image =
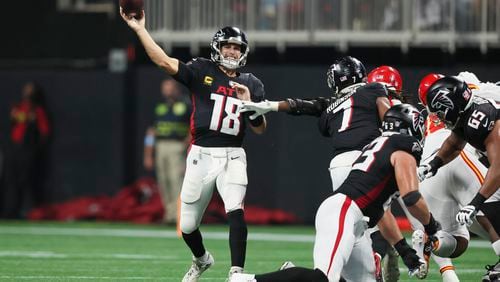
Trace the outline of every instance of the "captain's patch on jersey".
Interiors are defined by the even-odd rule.
[[[210,86],[211,86],[213,82],[213,78],[209,76],[205,76],[204,79],[204,84]]]

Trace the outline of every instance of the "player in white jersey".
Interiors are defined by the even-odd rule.
[[[439,266],[444,282],[459,281],[450,258],[459,256],[466,250],[470,237],[466,226],[455,221],[455,216],[462,207],[467,205],[477,193],[483,182],[488,169],[480,161],[476,149],[469,145],[466,145],[458,158],[441,168],[434,177],[423,180],[420,185],[420,192],[427,202],[431,211],[442,225],[442,230],[437,233],[439,245],[435,248],[434,253],[444,257],[432,256]],[[427,121],[427,128],[422,161],[424,164],[433,158],[445,140],[451,133],[435,115],[431,114]],[[500,254],[500,242],[494,229],[484,216],[478,218],[484,229],[476,221],[471,228],[474,232],[492,241],[492,246],[496,254]],[[435,74],[429,74],[420,82],[419,95],[421,102],[425,105],[427,91],[431,84],[443,76]],[[414,232],[413,239],[416,249],[420,249],[420,255],[424,256],[422,250],[424,238],[421,225],[409,216],[413,226],[418,230]],[[500,200],[500,192],[496,192],[486,203]]]

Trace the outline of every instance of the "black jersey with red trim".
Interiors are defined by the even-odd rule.
[[[232,81],[245,85],[249,88],[251,95],[251,101],[258,102],[264,100],[265,93],[263,83],[251,73],[237,73],[237,77],[229,77],[213,62],[204,58],[196,58],[185,64],[179,61],[179,68],[178,73],[173,76],[176,80],[185,85],[191,91],[192,106],[193,110],[191,116],[190,128],[193,139],[193,144],[206,147],[241,147],[248,118],[249,113],[240,114],[241,100],[237,99],[236,91],[231,87]]]
[[[404,151],[414,156],[418,165],[420,161],[422,152],[422,148],[417,139],[409,135],[394,133],[384,133],[374,140],[364,148],[361,155],[354,163],[349,175],[342,185],[335,192],[347,195],[359,206],[364,215],[370,218],[369,224],[371,227],[377,224],[384,212],[383,205],[394,193],[398,192],[395,176],[395,171],[390,159],[392,154],[397,151]]]
[[[460,118],[456,126],[452,131],[478,150],[485,152],[486,148],[484,142],[492,130],[496,121],[500,119],[500,107],[494,101],[475,96],[470,107]]]
[[[344,152],[355,150],[360,150],[374,139],[380,135],[380,129],[381,123],[376,102],[377,98],[382,97],[388,97],[387,89],[384,85],[377,83],[371,83],[359,87],[330,103],[320,116],[318,123],[319,129],[323,136],[332,137],[334,152],[334,156]]]

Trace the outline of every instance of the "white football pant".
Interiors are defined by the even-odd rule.
[[[375,281],[375,262],[370,239],[367,229],[368,218],[364,217],[361,211],[354,201],[343,194],[336,194],[326,199],[320,206],[316,214],[316,218],[315,223],[316,233],[313,256],[314,260],[314,268],[318,268],[325,273],[330,281],[339,281],[341,276],[348,281]]]
[[[246,168],[247,164],[245,150],[240,147],[225,147],[221,148],[203,147],[192,145],[187,157],[185,174],[181,192],[181,209],[180,226],[183,233],[190,234],[199,227],[204,213],[211,199],[215,186],[223,201],[226,212],[242,209],[248,181]]]

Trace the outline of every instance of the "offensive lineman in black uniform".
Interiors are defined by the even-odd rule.
[[[492,222],[498,219],[498,202],[483,203],[500,188],[500,107],[494,101],[474,96],[467,83],[456,77],[444,77],[431,84],[426,99],[429,111],[435,113],[452,131],[451,135],[447,138],[433,160],[426,165],[419,167],[419,178],[424,179],[435,175],[439,168],[456,158],[465,146],[468,143],[478,150],[486,153],[490,166],[480,190],[471,202],[460,210],[456,216],[458,223],[470,225],[478,212],[482,210]],[[491,281],[500,281],[500,258],[496,265],[491,267],[489,277]]]
[[[367,228],[376,225],[384,213],[383,205],[391,196],[399,191],[405,204],[411,213],[423,224],[428,235],[433,236],[439,228],[439,224],[434,220],[418,190],[418,181],[416,170],[422,151],[421,144],[425,119],[417,109],[407,104],[401,104],[388,109],[383,120],[383,134],[367,145],[354,163],[351,171],[344,183],[336,190],[335,194],[324,201],[319,208],[316,215],[316,235],[314,249],[314,269],[294,267],[263,275],[243,274],[235,274],[230,282],[305,281],[325,282],[330,281],[338,281],[341,275],[348,281],[375,281],[375,269]],[[410,275],[425,273],[425,263],[414,261],[415,268],[411,269]],[[414,258],[415,251],[408,247],[401,252],[403,259],[410,257]]]
[[[247,182],[245,151],[241,148],[248,114],[240,114],[241,100],[260,102],[264,97],[264,87],[261,81],[250,73],[241,73],[236,70],[245,65],[249,51],[248,42],[244,33],[236,27],[224,27],[215,34],[211,43],[211,60],[197,58],[185,64],[174,58],[168,56],[154,41],[145,28],[144,11],[140,19],[125,15],[120,9],[121,17],[135,31],[151,60],[175,79],[190,89],[193,108],[191,123],[192,144],[187,159],[187,165],[181,192],[181,206],[180,227],[183,238],[193,254],[193,263],[183,278],[182,282],[195,282],[199,280],[200,275],[215,262],[212,256],[204,247],[199,227],[204,212],[216,187],[224,203],[230,227],[229,238],[231,257],[231,267],[229,271],[229,278],[234,273],[243,271],[246,251],[247,227],[244,219],[243,206]],[[265,117],[249,120],[249,124],[254,133],[262,134],[266,127]]]
[[[395,95],[397,89],[388,88],[398,86],[391,81],[385,84],[379,83],[372,83],[366,84],[366,73],[365,68],[361,62],[355,58],[347,56],[338,60],[330,66],[327,72],[327,84],[333,92],[333,97],[309,99],[289,98],[283,101],[266,101],[258,103],[245,102],[241,111],[256,111],[250,118],[272,111],[286,112],[292,115],[307,115],[319,117],[318,124],[321,134],[326,137],[331,137],[334,152],[329,168],[334,192],[343,183],[350,171],[352,163],[359,155],[364,146],[380,135],[380,127],[383,116],[390,107],[392,98],[400,98]],[[388,208],[387,213],[379,223],[380,231],[373,231],[372,236],[376,255],[383,259],[388,248],[389,244],[398,247],[409,247],[398,228],[396,220]],[[396,71],[392,68],[385,67],[386,72]],[[385,78],[394,76],[396,73],[389,75],[385,74]],[[400,87],[402,82],[398,81]]]

